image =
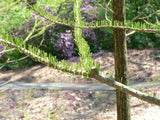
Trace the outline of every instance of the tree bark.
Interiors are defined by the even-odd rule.
[[[127,53],[126,36],[126,30],[124,29],[115,28],[117,29],[113,29],[114,40],[114,44],[115,68],[115,77],[116,81],[120,82],[126,85],[127,85],[128,75],[128,62]],[[120,90],[117,89],[116,92],[117,110],[117,120],[130,120],[130,104],[129,95],[125,93],[124,93]],[[123,25],[126,18],[125,17],[125,0],[113,0],[113,9],[114,13],[113,17],[113,21],[119,21],[123,23]]]

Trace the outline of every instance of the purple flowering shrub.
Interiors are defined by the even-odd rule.
[[[1,43],[0,46],[0,52],[4,49],[4,47]],[[1,60],[4,53],[0,53],[0,61]]]
[[[98,8],[95,4],[95,1],[93,0],[82,0],[82,4],[81,9],[82,20],[86,22],[94,22],[100,19],[103,19],[97,17],[99,13]],[[82,35],[84,39],[88,42],[89,46],[90,46],[91,52],[96,52],[98,51],[100,47],[99,46],[100,44],[97,38],[98,38],[99,33],[94,32],[97,30],[89,29],[83,29],[82,31]],[[73,11],[74,11],[73,8],[73,3],[68,0],[66,1],[68,2],[66,2],[60,7],[64,8],[64,6],[66,11],[59,14],[58,13],[59,17],[67,19],[69,18],[69,20],[74,20]],[[78,54],[78,50],[77,47],[74,47],[74,54],[75,56],[77,52]],[[102,33],[101,38],[103,35]]]
[[[97,21],[97,15],[100,13],[97,11],[98,7],[94,5],[94,0],[82,0],[82,8],[81,6],[82,20],[83,20],[87,22],[92,22],[95,21],[93,22]]]
[[[57,40],[55,39],[52,40],[55,41],[54,48],[55,51],[59,51],[60,55],[60,57],[63,57],[61,58],[66,57],[64,58],[72,57],[73,53],[74,55],[74,49],[73,51],[74,45],[74,38],[72,34],[71,30],[65,30],[67,31],[63,33],[59,33],[56,35],[58,39]]]
[[[47,52],[57,56],[60,59],[67,59],[73,56],[78,55],[78,49],[76,45],[75,45],[73,33],[74,32],[73,28],[68,27],[57,24],[55,24],[49,27],[48,27],[46,31],[41,35],[29,40],[27,43],[37,47],[41,44],[40,49],[44,50]],[[67,19],[74,21],[73,5],[73,1],[69,0],[66,0],[66,1],[60,4],[57,11],[52,10],[50,7],[46,7],[43,3],[41,6],[46,12],[50,12],[53,16],[57,16],[57,14],[60,18]],[[81,12],[82,16],[82,20],[88,22],[100,20],[97,17],[99,13],[100,12],[96,9],[99,9],[95,4],[94,0],[82,0]],[[82,35],[84,38],[88,43],[92,52],[96,52],[99,50],[100,42],[97,40],[104,35],[102,33],[100,37],[99,38],[100,33],[101,32],[96,30],[90,29],[83,29],[82,31]],[[11,34],[15,37],[22,38],[24,39],[32,29],[34,25],[35,17],[35,13],[32,13],[31,18],[25,22],[24,22],[20,28],[16,28],[11,31]],[[41,25],[40,27],[42,27],[49,24],[51,22],[49,21],[44,21]],[[38,20],[42,20],[44,18],[39,16],[38,15]]]

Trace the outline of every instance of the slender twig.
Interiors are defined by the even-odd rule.
[[[27,42],[34,32],[37,26],[37,23],[38,19],[35,15],[35,23],[33,28],[29,34],[28,35],[23,42],[23,43]]]
[[[136,20],[143,14],[145,10],[149,5],[151,1],[152,0],[149,0],[145,7],[140,13],[140,14],[136,16],[136,17],[131,20],[131,22],[135,21]]]
[[[44,33],[47,28],[54,24],[53,22],[49,24],[42,28],[41,27],[42,30],[38,32],[38,33],[31,36],[30,39],[31,39],[40,35]]]
[[[0,53],[0,54],[3,53],[4,53],[16,50],[17,49],[12,48],[14,49],[4,50],[3,49]]]
[[[29,57],[30,56],[26,56],[15,60],[9,61],[6,63],[11,63],[23,60]]]
[[[109,11],[114,14],[114,11],[107,6],[109,5],[104,6],[107,8],[105,8],[100,4],[97,2],[97,4],[101,7],[106,10],[110,10]],[[110,3],[110,2],[109,1],[109,3]]]
[[[39,46],[36,48],[40,48],[42,45],[45,39],[44,38],[44,33],[42,36],[42,39]]]
[[[105,10],[105,17],[107,21],[112,22],[108,19],[107,14],[107,10]],[[107,5],[104,5],[108,8],[110,7],[108,7],[111,1],[112,0],[110,0]],[[103,0],[105,4],[106,4],[105,0]]]
[[[127,37],[135,33],[136,33],[136,31],[132,31],[132,32],[126,34],[126,38]]]
[[[112,0],[110,0],[107,5],[108,7],[109,5],[110,4]]]
[[[140,19],[146,19],[152,17],[153,15],[158,13],[158,10],[156,11],[151,14],[150,14],[147,16],[139,18]]]

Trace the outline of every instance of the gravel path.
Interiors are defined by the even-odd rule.
[[[6,85],[0,86],[0,90],[8,89],[17,90],[34,89],[42,89],[59,90],[69,90],[67,89],[72,90],[95,90],[97,91],[102,90],[100,91],[107,90],[115,90],[115,89],[105,84],[82,84],[66,83],[29,83],[15,82],[11,82],[7,84]],[[160,87],[160,81],[156,82],[132,82],[130,83],[130,87],[134,88],[147,87]],[[5,83],[5,81],[1,81],[0,84],[1,85],[4,83]]]

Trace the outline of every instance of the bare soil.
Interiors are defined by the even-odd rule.
[[[59,91],[45,90],[43,89],[39,90],[35,89],[25,90],[13,90],[7,89],[9,90],[0,91],[0,120],[56,120],[116,120],[117,115],[116,112],[116,98],[115,91],[92,91],[72,90],[65,90]],[[160,107],[155,105],[150,104],[146,102],[140,100],[134,97],[131,97],[131,119],[134,120],[159,120],[160,116],[159,111],[160,113]],[[151,95],[155,94],[155,97],[160,98],[160,89],[155,87],[153,88],[147,88],[145,92],[147,92]]]
[[[116,120],[116,98],[115,91],[99,91],[91,90],[93,91],[73,90],[51,90],[43,89],[17,90],[13,90],[10,89],[6,90],[0,90],[0,120],[25,120],[28,118],[31,120],[45,120],[49,119],[64,120]],[[93,79],[87,80],[80,76],[75,76],[47,67],[40,64],[35,66],[14,71],[0,71],[0,81],[8,81],[35,82],[59,82],[76,83],[85,84],[100,83]],[[128,50],[129,70],[129,81],[158,81],[160,77],[160,58],[157,56],[160,55],[160,50]],[[134,97],[131,97],[131,120],[159,120],[160,116],[160,107],[148,103],[140,100]],[[113,53],[109,52],[103,52],[100,56],[94,57],[94,60],[100,62],[103,72],[106,74],[113,72],[114,76],[114,60]],[[160,87],[154,87],[150,88],[145,88],[144,92],[154,96],[160,99]],[[72,62],[78,62],[77,60]]]

